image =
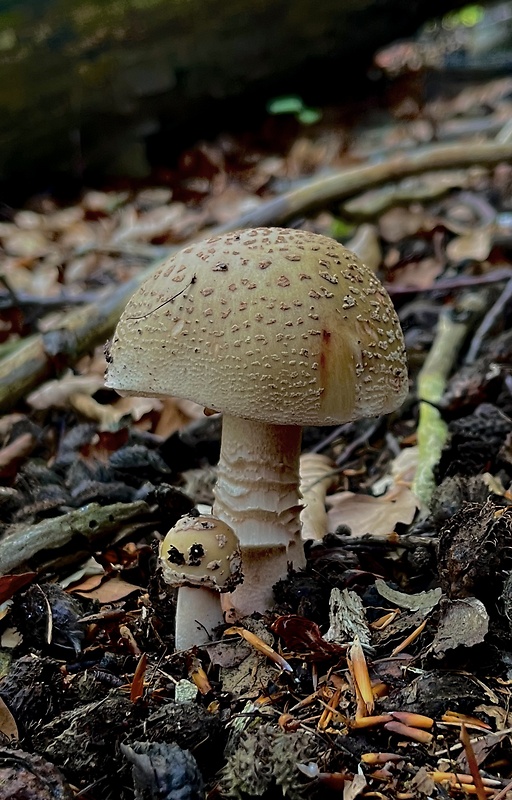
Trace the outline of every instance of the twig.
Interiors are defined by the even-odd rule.
[[[435,485],[434,476],[434,469],[439,461],[443,447],[447,438],[448,428],[437,407],[442,399],[447,380],[455,363],[461,347],[476,316],[481,314],[486,299],[483,293],[472,292],[467,294],[457,310],[462,313],[457,314],[452,311],[443,311],[440,316],[435,337],[431,349],[419,374],[417,382],[419,403],[419,417],[417,431],[419,459],[412,490],[424,507],[428,508]]]
[[[282,224],[309,211],[352,196],[367,189],[424,172],[450,168],[468,167],[478,164],[490,166],[512,159],[512,143],[504,144],[489,143],[475,144],[466,142],[462,144],[419,148],[412,153],[397,155],[382,163],[355,167],[324,178],[313,180],[299,188],[263,203],[260,207],[227,224],[210,229],[211,236],[241,228]],[[6,356],[0,361],[0,412],[10,409],[32,389],[53,374],[76,361],[110,336],[129,298],[142,282],[152,274],[157,265],[152,264],[129,282],[109,292],[104,299],[65,314],[54,330],[30,337],[13,353]],[[175,247],[172,253],[182,248]]]
[[[474,363],[477,357],[482,344],[483,340],[493,327],[512,297],[512,279],[509,280],[500,296],[497,300],[485,315],[477,330],[474,335],[465,359],[465,364],[470,365]]]
[[[104,506],[94,503],[61,516],[47,519],[33,525],[16,526],[6,532],[2,538],[0,552],[0,575],[8,574],[26,562],[30,562],[42,553],[59,550],[75,540],[77,552],[88,548],[93,549],[93,543],[115,533],[125,524],[149,513],[149,507],[143,500],[131,503],[120,503]]]
[[[386,284],[386,288],[390,296],[400,296],[410,294],[453,291],[480,285],[486,285],[508,280],[512,277],[512,268],[508,267],[500,267],[484,275],[472,276],[461,276],[454,278],[441,279],[433,283],[427,287],[420,287],[412,285]]]

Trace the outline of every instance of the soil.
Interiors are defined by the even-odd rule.
[[[70,308],[102,304],[107,294],[177,248],[267,202],[339,171],[382,162],[454,139],[460,152],[474,144],[475,131],[491,145],[506,142],[512,79],[501,76],[453,80],[443,68],[444,44],[425,50],[418,40],[391,48],[375,62],[386,72],[387,91],[380,104],[321,109],[322,117],[309,127],[292,115],[269,116],[262,129],[201,142],[184,154],[176,171],[162,171],[150,185],[131,181],[85,190],[71,206],[48,194],[35,196],[22,210],[3,206],[0,236],[3,272],[0,300],[0,360],[5,362],[29,343],[43,341],[52,379],[41,383],[35,374],[20,400],[13,371],[0,430],[0,799],[167,800],[336,797],[423,798],[512,798],[511,681],[512,659],[512,413],[511,342],[512,166],[507,160],[424,172],[296,213],[287,224],[333,236],[355,250],[387,286],[401,320],[409,359],[411,393],[401,409],[384,418],[303,430],[303,455],[325,455],[308,490],[322,491],[312,539],[306,542],[307,567],[274,586],[275,606],[263,614],[225,622],[206,645],[179,652],[173,647],[176,592],[164,583],[158,559],[158,543],[184,513],[211,508],[222,420],[181,399],[121,398],[104,386],[104,346],[79,354],[60,333]]]

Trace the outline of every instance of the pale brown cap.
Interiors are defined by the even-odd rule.
[[[408,390],[406,359],[401,328],[391,300],[373,272],[341,244],[325,236],[295,229],[259,228],[217,236],[188,247],[169,259],[134,293],[121,318],[108,354],[107,385],[125,394],[184,397],[220,412],[273,424],[328,425],[391,412],[402,404]]]
[[[165,537],[160,546],[160,562],[165,583],[175,586],[204,586],[222,591],[231,591],[243,578],[241,567],[241,558],[238,539],[232,528],[224,522],[210,515],[186,515],[180,519]]]

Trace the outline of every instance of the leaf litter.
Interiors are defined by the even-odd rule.
[[[290,224],[340,238],[363,255],[388,286],[406,333],[412,393],[401,411],[389,418],[328,429],[306,428],[303,442],[303,486],[310,495],[306,569],[275,585],[276,606],[261,618],[229,622],[218,630],[215,641],[196,651],[176,652],[173,645],[175,598],[162,584],[155,559],[159,541],[182,514],[209,501],[220,444],[219,418],[206,418],[196,405],[173,399],[119,398],[103,387],[104,359],[101,347],[76,357],[56,338],[45,340],[52,357],[51,381],[39,380],[0,419],[0,784],[15,773],[28,792],[36,777],[46,797],[112,798],[173,797],[177,786],[186,786],[189,798],[509,797],[511,773],[512,570],[510,558],[512,436],[510,293],[506,289],[512,274],[512,167],[509,159],[393,180],[292,216]],[[414,42],[389,48],[375,60],[388,85],[386,121],[376,125],[360,107],[349,125],[340,108],[290,136],[285,119],[272,118],[273,139],[263,131],[244,137],[226,132],[185,152],[158,185],[88,189],[72,207],[48,195],[34,198],[1,221],[0,360],[30,341],[28,337],[56,330],[70,308],[96,302],[178,246],[215,227],[232,223],[287,192],[355,164],[372,164],[434,141],[454,141],[463,152],[479,136],[492,145],[506,139],[511,81],[467,78],[455,91],[443,77],[443,39],[437,48]],[[435,400],[419,393],[433,413],[418,414],[418,388],[425,379],[424,362],[439,345],[438,326],[445,315],[466,328]],[[414,490],[426,424],[433,425],[440,456],[428,462],[429,479],[420,498]],[[434,69],[438,85],[434,98],[425,96],[425,77]]]

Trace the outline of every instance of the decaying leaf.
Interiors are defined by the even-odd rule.
[[[341,524],[347,525],[354,536],[361,536],[367,533],[375,535],[384,535],[389,534],[394,530],[397,523],[411,524],[419,506],[417,499],[407,486],[396,486],[384,495],[376,497],[348,492],[341,492],[327,497],[329,528],[334,531]]]
[[[428,614],[439,602],[442,596],[442,590],[438,587],[428,591],[411,594],[407,594],[394,589],[390,587],[381,579],[375,580],[375,587],[381,596],[388,600],[394,605],[413,611],[423,611]]]
[[[469,597],[458,600],[446,600],[442,605],[442,613],[432,646],[432,652],[439,656],[444,655],[447,650],[451,650],[461,646],[471,647],[482,642],[488,632],[489,626],[489,616],[483,603],[475,597]]]
[[[325,660],[343,654],[346,649],[333,642],[328,642],[322,637],[319,627],[313,622],[297,615],[286,615],[278,618],[272,625],[272,629],[283,641],[287,649],[293,652],[298,653],[312,662]]]
[[[15,740],[20,739],[16,722],[12,714],[2,698],[0,696],[0,734],[2,734],[10,740]]]
[[[90,599],[94,599],[101,603],[113,603],[125,598],[134,592],[141,591],[141,587],[134,585],[123,580],[116,576],[111,579],[103,582],[98,586],[89,591],[79,591],[75,590],[75,593],[82,596]]]
[[[4,575],[0,576],[0,605],[1,605],[12,597],[15,593],[33,580],[36,576],[36,572],[25,572],[25,573],[10,575]]]
[[[67,374],[59,380],[53,380],[45,383],[27,396],[27,403],[33,408],[37,410],[44,410],[52,407],[59,408],[63,408],[67,406],[72,395],[77,393],[91,395],[97,392],[104,384],[104,379],[98,375],[92,374],[83,375]]]
[[[356,774],[352,780],[353,781],[346,781],[343,792],[343,800],[354,800],[367,788],[367,781],[363,774]]]
[[[312,539],[321,539],[328,531],[328,521],[325,500],[327,492],[335,483],[336,473],[336,465],[329,457],[316,453],[307,453],[301,456],[299,473],[300,479],[300,492],[302,496],[304,506],[300,515],[302,536],[303,540]]]
[[[477,228],[458,237],[449,242],[446,249],[448,257],[454,262],[458,263],[464,260],[469,259],[480,262],[486,260],[490,253],[492,246],[492,234],[493,230],[492,226],[486,226]]]

